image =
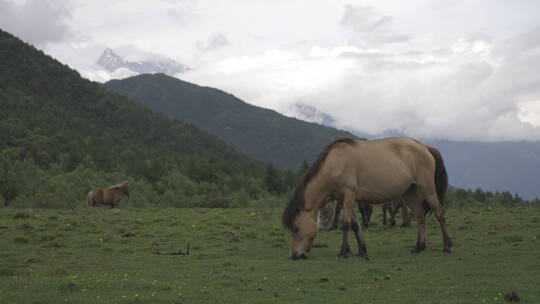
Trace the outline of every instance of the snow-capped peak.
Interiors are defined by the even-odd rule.
[[[110,48],[106,48],[96,64],[100,65],[108,71],[113,72],[124,65],[124,60],[111,49]]]
[[[120,56],[110,48],[106,48],[97,62],[97,64],[109,72],[112,73],[121,68],[128,69],[136,74],[155,73],[163,73],[171,75],[178,73],[182,73],[190,69],[188,67],[173,60],[159,55],[153,54],[153,58],[149,60],[133,61],[126,60]]]

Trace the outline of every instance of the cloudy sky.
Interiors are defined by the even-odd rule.
[[[122,1],[0,0],[0,28],[12,33],[80,72],[84,77],[97,81],[105,81],[113,77],[126,76],[100,70],[96,63],[105,48],[111,48],[132,60],[165,57],[171,58],[192,68],[189,72],[177,75],[181,79],[230,92],[249,103],[273,109],[290,116],[297,115],[295,104],[309,105],[333,117],[338,127],[371,134],[398,132],[421,138],[497,141],[504,140],[540,140],[540,0],[413,0],[405,1],[383,0],[349,1],[335,0],[200,0]]]

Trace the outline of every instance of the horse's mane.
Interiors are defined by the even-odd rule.
[[[294,229],[293,224],[294,219],[298,211],[304,210],[304,193],[307,185],[318,173],[330,151],[337,145],[343,143],[351,145],[355,145],[355,140],[351,138],[342,138],[336,140],[324,148],[318,155],[316,159],[308,170],[300,177],[299,182],[291,199],[282,214],[282,222],[285,228],[292,230]]]
[[[117,188],[126,189],[129,185],[128,181],[124,181],[120,183],[119,184],[108,187],[108,189]]]

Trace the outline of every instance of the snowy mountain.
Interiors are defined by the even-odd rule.
[[[171,59],[161,56],[153,56],[155,58],[138,61],[132,61],[123,58],[111,49],[107,48],[99,59],[97,63],[99,66],[112,73],[119,69],[127,69],[137,74],[158,73],[162,73],[170,75],[186,72],[190,68]]]
[[[292,108],[295,117],[299,119],[320,124],[331,127],[336,127],[336,121],[331,115],[327,114],[312,106],[306,104],[300,103],[295,103]]]

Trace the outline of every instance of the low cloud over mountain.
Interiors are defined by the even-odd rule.
[[[153,58],[137,61],[132,61],[128,59],[125,59],[120,56],[111,49],[107,48],[96,63],[114,76],[118,76],[113,78],[122,78],[139,74],[143,74],[162,73],[172,75],[185,72],[190,69],[188,67],[173,60],[162,56],[155,56]]]

